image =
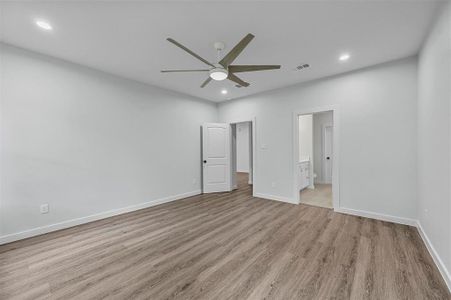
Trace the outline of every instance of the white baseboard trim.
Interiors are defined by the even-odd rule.
[[[396,223],[400,224],[413,226],[417,226],[417,220],[413,219],[388,215],[372,212],[352,209],[340,207],[336,209],[333,211],[340,213],[349,214],[351,215],[364,217],[374,219]]]
[[[423,228],[419,220],[416,225],[419,233],[428,250],[441,274],[448,287],[448,288],[451,293],[451,275],[432,244]]]
[[[266,194],[260,193],[254,193],[253,196],[256,197],[265,199],[278,201],[293,204],[297,204],[299,203],[290,198]]]
[[[0,245],[23,239],[59,230],[83,224],[130,212],[177,200],[200,194],[201,194],[201,189],[189,192],[166,197],[150,201],[117,209],[107,211],[83,217],[69,220],[36,228],[16,233],[0,236]]]

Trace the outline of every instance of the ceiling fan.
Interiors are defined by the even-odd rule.
[[[213,45],[218,54],[218,62],[214,64],[206,60],[178,42],[171,38],[167,38],[167,40],[190,54],[211,67],[207,69],[177,70],[162,70],[163,73],[178,72],[209,72],[209,77],[202,83],[201,88],[205,87],[212,79],[218,81],[228,79],[234,82],[240,86],[246,87],[250,85],[249,83],[244,81],[234,74],[236,73],[280,69],[281,65],[232,65],[232,63],[250,42],[255,36],[249,33],[228,53],[220,60],[220,53],[224,48],[225,46],[223,42],[217,42]]]

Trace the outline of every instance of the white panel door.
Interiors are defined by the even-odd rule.
[[[231,138],[230,124],[220,123],[205,123],[202,128],[203,140],[202,151],[203,149],[203,192],[207,193],[229,191],[231,190]]]
[[[324,129],[324,156],[323,160],[324,172],[324,179],[325,183],[331,183],[332,181],[332,168],[333,146],[333,127],[331,126],[325,126]]]

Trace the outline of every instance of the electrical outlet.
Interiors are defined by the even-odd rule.
[[[40,210],[41,214],[47,214],[49,211],[49,204],[41,204],[40,206]]]
[[[193,178],[192,183],[194,185],[198,184],[197,183],[197,178]]]
[[[272,182],[271,185],[274,189],[276,186],[276,182]]]

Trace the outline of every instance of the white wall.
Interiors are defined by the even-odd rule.
[[[236,166],[237,172],[242,172],[249,173],[250,159],[250,129],[249,122],[236,123],[236,145],[237,149],[236,154],[237,154],[236,161]]]
[[[109,75],[90,69],[8,46],[2,45],[0,49],[1,69],[1,194],[0,237],[112,210],[141,204],[160,199],[199,192],[201,171],[200,160],[200,126],[202,122],[213,122],[217,120],[217,109],[215,105],[186,96]],[[40,203],[50,203],[50,214],[39,214]]]
[[[313,118],[312,113],[308,115],[303,115],[299,116],[299,161],[311,160],[313,156]]]
[[[418,217],[422,228],[428,237],[437,254],[442,259],[442,271],[447,272],[448,284],[451,289],[451,194],[450,190],[451,184],[451,124],[450,119],[451,107],[451,6],[449,2],[444,8],[440,17],[433,28],[419,55],[419,69],[418,82],[419,86],[418,111]]]
[[[340,137],[339,159],[340,163],[340,206],[342,207],[407,218],[416,218],[416,135],[417,59],[413,57],[333,77],[255,95],[239,100],[226,102],[219,105],[219,116],[221,121],[226,122],[230,120],[256,118],[256,184],[254,188],[257,194],[269,195],[276,199],[287,200],[294,200],[293,177],[293,126],[292,117],[294,112],[329,105],[339,105]]]
[[[315,179],[315,183],[323,183],[326,181],[324,172],[323,167],[323,126],[329,124],[333,125],[333,115],[332,111],[325,111],[327,112],[315,113],[313,116],[313,156],[314,172],[317,176]]]

